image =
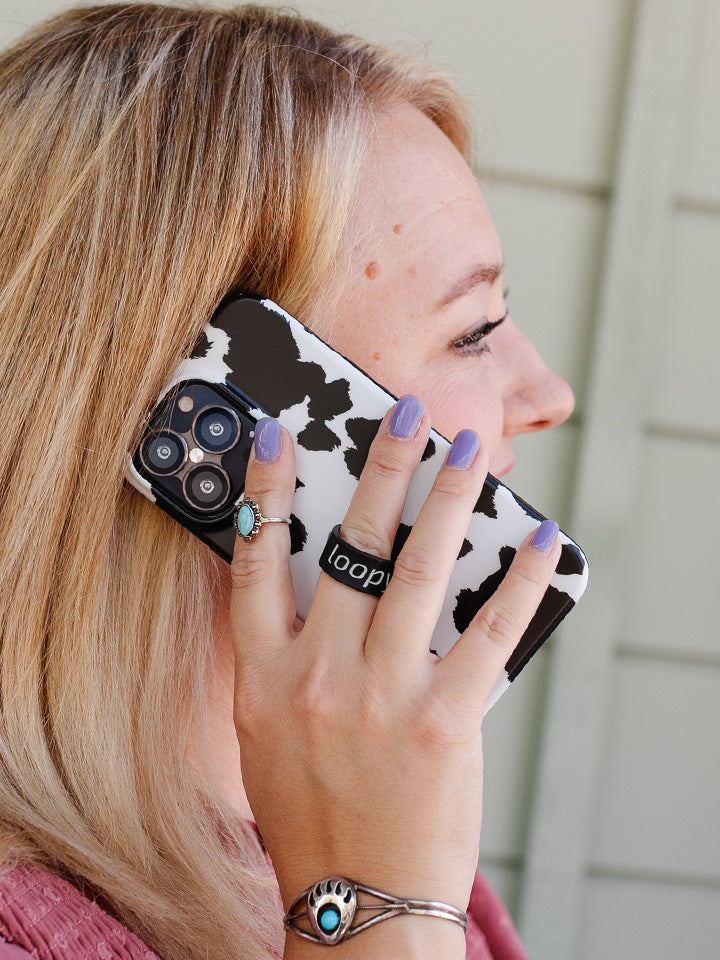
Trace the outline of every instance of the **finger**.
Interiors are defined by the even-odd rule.
[[[263,658],[288,642],[296,615],[295,599],[289,567],[290,543],[289,525],[282,523],[264,523],[249,544],[237,533],[231,569],[232,587],[230,608],[232,633],[236,656],[246,662],[253,658]],[[295,458],[291,436],[274,420],[266,418],[258,422],[246,477],[245,497],[250,498],[258,505],[264,517],[290,517],[295,486]]]
[[[528,536],[518,550],[508,571],[497,590],[481,609],[444,659],[436,664],[436,678],[444,697],[460,711],[478,713],[482,719],[484,707],[510,656],[530,623],[547,589],[559,561],[562,545],[557,535],[559,527],[550,521],[544,521],[537,530]]]
[[[409,657],[416,663],[426,661],[432,634],[441,611],[452,570],[462,546],[473,508],[477,501],[487,473],[488,456],[474,431],[464,430],[459,433],[401,552],[396,560],[393,575],[378,608],[366,649],[370,655],[388,659],[395,663],[406,663]]]
[[[341,537],[352,546],[374,557],[389,559],[404,507],[410,481],[426,447],[430,429],[430,422],[421,402],[416,397],[404,396],[386,413],[370,448],[367,460],[340,530]],[[377,606],[378,598],[361,592],[336,581],[324,571],[319,579],[309,620],[316,609],[327,621],[330,616],[345,625],[351,621],[356,628],[350,634],[346,629],[337,634],[348,638],[348,642],[357,644],[357,637],[365,638]]]

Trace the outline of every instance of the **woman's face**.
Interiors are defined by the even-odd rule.
[[[302,319],[333,346],[398,396],[409,392],[421,398],[431,415],[433,427],[452,440],[460,428],[474,428],[490,453],[490,472],[499,477],[513,466],[512,438],[519,433],[540,430],[564,421],[575,406],[571,387],[548,368],[509,316],[504,302],[501,245],[479,188],[466,162],[442,132],[417,109],[404,104],[378,117],[377,139],[361,176],[359,202],[334,271]]]
[[[472,172],[448,139],[417,110],[406,105],[378,117],[377,138],[361,178],[359,203],[336,261],[338,265],[301,319],[332,345],[395,394],[413,393],[422,399],[437,430],[452,440],[460,428],[475,428],[489,452],[491,473],[501,477],[513,466],[512,439],[518,433],[542,429],[566,420],[575,402],[569,385],[546,367],[541,358],[506,313],[501,275],[502,255],[498,237]],[[220,691],[213,694],[213,730],[221,786],[242,816],[253,817],[242,790],[232,712],[233,657],[229,623],[230,575],[228,566],[216,626]]]

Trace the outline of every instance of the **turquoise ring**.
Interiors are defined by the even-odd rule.
[[[291,518],[269,517],[263,516],[257,503],[246,496],[236,507],[233,518],[235,528],[240,536],[249,543],[256,537],[263,523],[278,523],[291,524]]]

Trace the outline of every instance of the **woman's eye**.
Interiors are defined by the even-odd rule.
[[[489,345],[485,341],[489,334],[501,324],[508,317],[506,312],[499,320],[492,322],[485,322],[469,334],[453,342],[453,348],[457,350],[462,356],[477,355],[489,351]]]

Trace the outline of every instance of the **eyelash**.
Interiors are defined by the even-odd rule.
[[[483,342],[487,336],[507,318],[508,314],[507,312],[495,322],[486,322],[466,336],[454,342],[453,347],[463,356],[479,355],[489,351],[489,345]]]

